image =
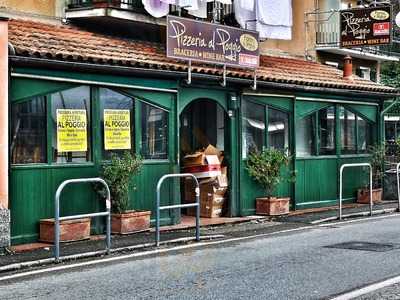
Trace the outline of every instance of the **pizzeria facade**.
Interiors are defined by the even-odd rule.
[[[229,185],[225,216],[247,216],[255,213],[255,198],[263,195],[263,190],[249,177],[245,164],[249,151],[270,148],[288,150],[294,157],[290,168],[297,173],[295,183],[284,182],[279,187],[278,195],[291,197],[291,210],[337,205],[338,195],[338,170],[343,163],[368,162],[367,147],[383,140],[381,112],[385,101],[394,100],[398,91],[355,76],[345,78],[342,71],[310,61],[285,57],[261,56],[255,79],[254,73],[245,69],[227,68],[225,73],[219,65],[192,64],[189,78],[187,63],[166,57],[164,45],[119,38],[90,32],[71,26],[59,26],[31,21],[9,20],[9,120],[9,207],[11,214],[11,240],[14,245],[38,240],[39,220],[54,217],[54,194],[59,184],[66,179],[98,176],[102,165],[109,160],[111,153],[128,149],[144,158],[143,171],[133,179],[138,187],[130,192],[134,208],[155,211],[156,183],[162,175],[181,172],[181,161],[184,156],[211,145],[223,153],[226,164]],[[62,197],[61,215],[100,211],[102,206],[89,186],[76,186],[66,189]],[[362,171],[353,169],[345,179],[344,191],[345,202],[354,202],[356,193],[366,176]],[[181,204],[180,185],[167,183],[162,192],[162,204]],[[175,209],[162,214],[162,225],[180,223],[181,213]],[[92,225],[93,232],[101,232],[104,227],[103,221],[95,219]],[[118,139],[110,133],[118,127]]]

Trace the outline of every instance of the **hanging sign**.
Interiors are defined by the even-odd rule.
[[[104,144],[105,150],[131,149],[131,136],[130,111],[128,110],[104,109]]]
[[[57,123],[57,152],[87,151],[87,123],[86,110],[74,109],[56,109]]]
[[[361,8],[345,10],[340,11],[340,47],[346,48],[390,44],[392,36],[392,6],[377,6],[379,7]]]
[[[167,16],[167,57],[177,59],[197,61],[208,63],[227,65],[246,68],[257,68],[259,65],[259,36],[258,32],[211,23],[204,22],[173,16]]]

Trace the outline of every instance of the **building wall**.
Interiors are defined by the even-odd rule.
[[[306,25],[305,22],[305,12],[310,12],[315,10],[317,0],[305,0],[303,1],[296,0],[292,1],[293,9],[293,17],[292,40],[268,40],[262,43],[261,44],[261,54],[287,54],[291,56],[305,57],[306,42],[307,40],[307,48],[312,50],[308,54],[315,58],[315,51],[313,50],[315,46],[315,23],[310,22]],[[306,26],[308,27],[308,32],[306,35]]]
[[[63,15],[63,11],[65,4],[66,0],[22,0],[24,1],[18,0],[0,0],[0,8],[12,12],[26,13],[52,17],[60,17]]]

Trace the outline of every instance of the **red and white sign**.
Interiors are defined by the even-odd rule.
[[[384,22],[382,23],[377,23],[373,24],[373,34],[374,36],[389,35],[390,33],[390,23],[388,22]]]

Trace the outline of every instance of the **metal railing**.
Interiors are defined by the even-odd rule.
[[[196,207],[196,241],[200,241],[200,193],[199,184],[197,178],[193,174],[187,173],[183,173],[181,174],[169,174],[162,176],[159,180],[157,184],[156,199],[156,229],[155,234],[156,246],[158,247],[160,243],[160,211],[165,210],[181,208],[187,208]],[[160,206],[160,193],[162,184],[166,179],[171,178],[187,178],[189,177],[196,182],[195,195],[196,201],[195,203],[183,204],[164,206]]]
[[[107,216],[106,229],[106,246],[107,254],[109,254],[111,246],[111,209],[110,192],[109,188],[107,184],[103,179],[99,178],[82,178],[80,179],[73,179],[67,180],[61,183],[57,189],[55,196],[55,221],[54,240],[55,246],[54,251],[55,261],[59,263],[60,251],[60,221],[68,220],[72,220],[82,218],[88,218],[100,216]],[[106,211],[94,213],[69,216],[60,217],[59,207],[60,197],[62,191],[68,184],[83,183],[92,183],[97,182],[105,186],[107,194],[106,201]]]
[[[370,185],[369,183],[370,189],[369,188],[370,200],[370,204],[369,202],[370,208],[370,215],[371,217],[373,213],[372,210],[373,203],[372,194],[372,167],[370,163],[354,163],[352,164],[343,164],[340,169],[339,190],[340,188],[339,201],[339,220],[342,220],[342,208],[343,188],[343,171],[345,168],[356,167],[369,167],[369,179]]]
[[[100,7],[110,7],[131,10],[144,12],[144,7],[141,0],[67,0],[67,6],[69,9],[80,8],[95,7],[93,8]]]

